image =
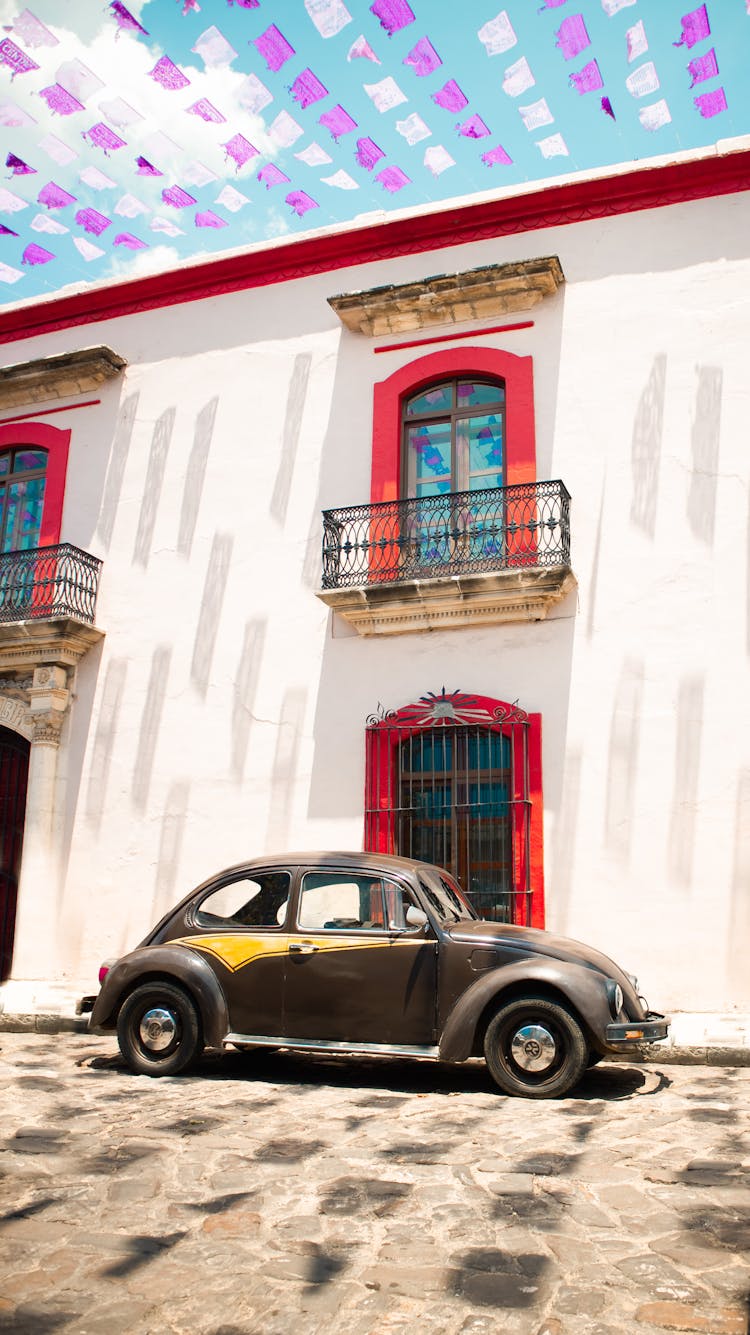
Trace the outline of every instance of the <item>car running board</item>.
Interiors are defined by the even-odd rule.
[[[249,1035],[230,1032],[223,1040],[223,1047],[233,1045],[240,1046],[269,1047],[350,1055],[383,1055],[428,1058],[434,1060],[439,1060],[439,1048],[434,1045],[408,1045],[355,1042]]]

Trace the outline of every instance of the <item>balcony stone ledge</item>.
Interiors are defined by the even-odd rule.
[[[550,609],[578,584],[570,567],[558,566],[553,568],[522,569],[380,584],[363,587],[318,591],[317,597],[347,621],[362,636],[403,634],[408,632],[451,629],[471,625],[492,625],[515,622],[532,622],[546,619]]]
[[[39,665],[56,665],[74,668],[86,652],[104,638],[104,632],[93,625],[66,617],[0,623],[0,670],[30,668]]]
[[[63,398],[94,390],[107,380],[120,374],[127,367],[127,361],[104,344],[0,368],[0,408],[4,409]]]

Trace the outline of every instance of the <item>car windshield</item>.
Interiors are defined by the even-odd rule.
[[[454,880],[445,871],[421,868],[418,874],[421,887],[434,913],[443,925],[465,920],[476,920],[478,915]]]

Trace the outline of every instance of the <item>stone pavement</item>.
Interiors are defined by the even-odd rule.
[[[747,1335],[750,1285],[749,1068],[604,1063],[590,1072],[573,1097],[551,1102],[516,1101],[495,1093],[481,1062],[452,1067],[397,1060],[343,1060],[282,1052],[206,1055],[193,1075],[161,1080],[133,1076],[121,1065],[113,1039],[73,1034],[0,1034],[0,1102],[3,1130],[0,1163],[0,1331],[86,1335],[282,1335],[324,1331],[333,1335],[409,1335],[416,1330],[451,1335],[614,1335],[679,1331]]]

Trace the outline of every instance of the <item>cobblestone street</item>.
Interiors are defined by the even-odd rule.
[[[110,1038],[8,1033],[0,1041],[3,1130],[0,1277],[0,1330],[108,1335],[171,1332],[228,1335],[326,1331],[350,1335],[421,1330],[472,1335],[499,1330],[534,1335],[607,1335],[672,1331],[746,1335],[750,1286],[748,1068],[606,1064],[591,1071],[573,1098],[537,1103],[501,1097],[478,1062],[456,1067],[382,1060],[344,1062],[281,1052],[207,1055],[193,1075],[156,1081],[127,1073]]]

